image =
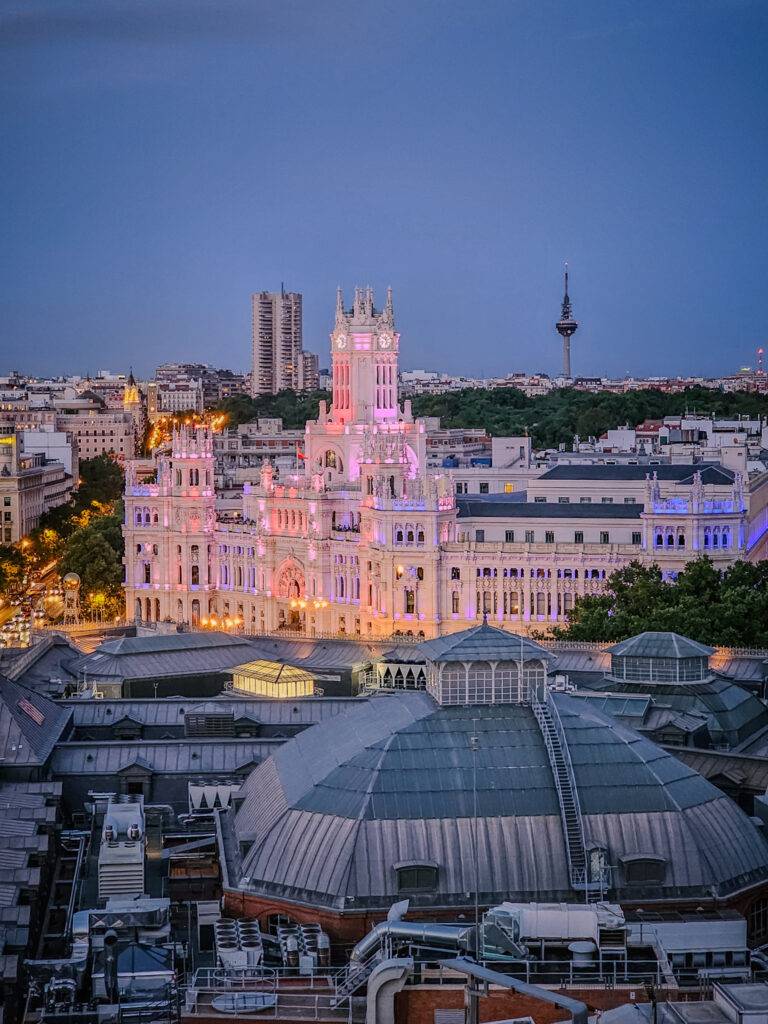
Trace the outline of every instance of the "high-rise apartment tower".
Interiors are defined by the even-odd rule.
[[[282,290],[278,292],[259,292],[252,296],[253,371],[251,389],[252,396],[271,394],[287,389],[304,390],[304,364],[302,348],[302,294]]]

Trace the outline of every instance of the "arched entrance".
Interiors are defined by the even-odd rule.
[[[278,628],[296,631],[304,631],[306,624],[305,576],[301,567],[296,562],[287,562],[281,568],[278,574],[276,592],[281,605],[278,611]]]

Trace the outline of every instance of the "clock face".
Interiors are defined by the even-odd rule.
[[[392,343],[392,339],[387,335],[382,335],[379,339],[379,346],[383,349],[387,349],[391,347]]]
[[[339,335],[336,340],[336,345],[338,349],[342,349],[346,348],[347,344],[347,339],[345,335]]]

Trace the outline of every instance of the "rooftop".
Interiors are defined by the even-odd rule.
[[[708,657],[715,653],[714,649],[673,632],[647,631],[622,641],[608,648],[607,653],[615,656],[657,658],[670,658],[675,659]]]
[[[518,705],[438,706],[427,693],[410,691],[373,697],[334,719],[296,735],[249,775],[242,790],[244,801],[235,818],[235,838],[249,847],[242,860],[227,853],[228,884],[263,893],[334,907],[387,907],[399,894],[395,864],[426,860],[439,865],[437,890],[426,898],[428,905],[461,904],[474,886],[475,865],[479,865],[480,902],[504,899],[569,899],[572,892],[556,787],[540,728],[531,707]],[[653,853],[666,861],[666,878],[653,892],[675,898],[733,892],[768,874],[768,846],[759,829],[732,801],[674,757],[616,721],[557,692],[552,696],[564,728],[588,839],[608,848],[611,864],[620,864],[623,858]],[[478,734],[477,772],[478,856],[472,855],[474,800],[471,734]],[[626,884],[617,874],[617,889]]]
[[[461,662],[482,661],[513,661],[536,659],[548,662],[554,658],[551,653],[531,639],[483,623],[470,628],[416,644],[413,648],[411,661]]]
[[[716,463],[701,463],[697,464],[601,465],[563,465],[554,467],[543,474],[539,480],[587,480],[644,481],[646,477],[656,475],[660,481],[671,481],[683,484],[692,484],[696,472],[700,473],[703,484],[731,485],[735,478],[734,472]]]
[[[579,519],[599,519],[603,520],[630,519],[639,519],[644,510],[644,505],[637,503],[606,503],[516,502],[484,500],[474,497],[456,497],[459,518],[466,518]]]
[[[5,765],[45,765],[55,745],[67,726],[70,718],[70,711],[61,707],[43,695],[5,677],[0,677],[0,760]]]

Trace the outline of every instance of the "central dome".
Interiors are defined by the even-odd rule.
[[[406,893],[416,907],[468,906],[478,864],[480,902],[584,899],[573,891],[558,788],[540,723],[532,706],[510,704],[441,706],[426,691],[376,695],[291,739],[249,776],[242,790],[243,801],[235,817],[233,842],[226,842],[228,885],[240,891],[319,907],[385,909]],[[768,845],[753,822],[728,798],[693,771],[640,735],[561,693],[550,693],[549,699],[560,722],[580,806],[587,858],[599,853],[608,868],[605,896],[614,899],[694,899],[724,896],[768,878]]]

